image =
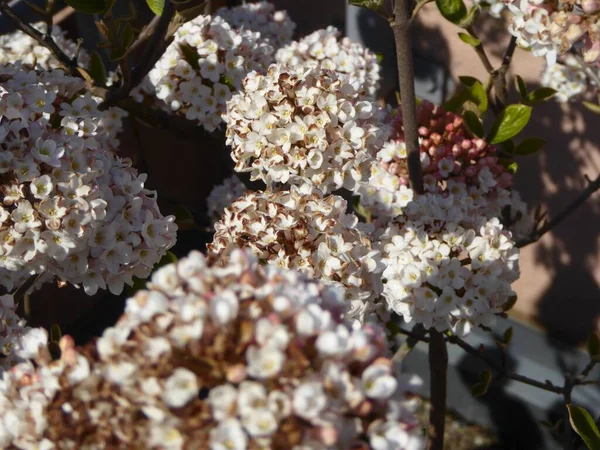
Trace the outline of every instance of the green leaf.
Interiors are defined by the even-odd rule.
[[[591,358],[595,360],[600,359],[600,339],[597,334],[593,333],[592,333],[589,338],[587,346],[587,350]]]
[[[492,374],[490,370],[486,370],[480,374],[480,378],[482,382],[486,383],[488,386],[492,379]]]
[[[481,382],[479,382],[471,386],[471,392],[474,397],[481,397],[485,395],[487,393],[489,386],[488,384]]]
[[[468,110],[464,111],[462,116],[465,124],[470,132],[475,136],[480,138],[484,136],[485,132],[482,124],[479,118],[475,112]]]
[[[458,24],[466,19],[467,15],[467,9],[463,0],[436,0],[436,4],[441,13],[446,19],[455,24]]]
[[[370,9],[378,13],[383,13],[385,0],[349,0],[349,4],[355,6],[361,7],[363,8]]]
[[[590,102],[586,101],[582,101],[583,105],[589,110],[597,114],[600,114],[600,105]]]
[[[146,0],[146,2],[153,13],[158,16],[161,16],[163,12],[165,4],[165,0]]]
[[[97,83],[101,85],[105,85],[107,78],[107,74],[105,66],[103,61],[99,54],[95,50],[91,56],[90,66],[89,71],[90,75],[94,80]]]
[[[477,79],[473,77],[467,76],[462,76],[458,78],[464,86],[467,87],[471,97],[470,99],[476,104],[482,113],[486,111],[488,107],[488,99],[487,94],[482,82]]]
[[[111,5],[107,0],[65,0],[66,3],[77,11],[88,14],[103,14],[107,12]]]
[[[524,140],[515,148],[515,154],[523,156],[533,154],[540,150],[546,143],[545,139],[535,137],[531,137]]]
[[[518,75],[516,75],[515,78],[515,82],[516,88],[522,100],[524,100],[528,97],[528,92],[526,84],[522,78]]]
[[[62,332],[60,327],[58,324],[54,324],[51,326],[50,333],[50,342],[53,343],[58,343],[62,337]]]
[[[547,87],[542,87],[538,89],[527,94],[526,99],[528,103],[536,105],[541,103],[545,101],[555,95],[557,91],[551,88]]]
[[[509,299],[502,305],[502,309],[505,313],[506,312],[512,309],[516,303],[518,298],[515,294],[514,296],[509,297]]]
[[[366,223],[370,223],[372,219],[372,216],[370,211],[363,206],[360,202],[360,196],[353,196],[352,199],[352,205],[355,213],[360,216],[364,219]]]
[[[199,61],[199,56],[196,48],[186,44],[180,44],[179,47],[183,54],[185,61],[191,65],[195,70],[200,70],[198,59]]]
[[[503,341],[507,346],[512,341],[513,335],[513,328],[512,326],[505,330],[505,331],[503,335]]]
[[[133,42],[134,38],[134,30],[130,23],[126,22],[124,26],[121,34],[121,38],[123,46],[126,49],[130,47]]]
[[[471,46],[475,47],[481,44],[480,40],[466,33],[461,32],[457,34],[461,40]]]
[[[124,57],[125,55],[126,49],[122,48],[111,48],[109,54],[109,58],[111,61],[115,61],[120,59]]]
[[[569,414],[569,419],[572,427],[582,439],[589,450],[600,450],[600,433],[591,415],[585,409],[569,403],[567,406]]]
[[[511,155],[515,153],[516,145],[515,147],[514,140],[510,139],[508,140],[503,142],[499,144],[498,145],[504,150]]]
[[[506,107],[497,117],[486,139],[492,144],[497,144],[505,141],[517,135],[527,124],[531,116],[532,107],[520,104],[514,104]]]
[[[465,29],[470,26],[472,26],[476,19],[478,18],[480,10],[480,5],[475,5],[473,6],[472,6],[465,18],[461,20],[458,24],[460,27]]]

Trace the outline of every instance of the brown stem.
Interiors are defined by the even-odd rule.
[[[51,35],[51,28],[46,30],[46,33],[42,33],[29,24],[23,21],[4,1],[0,1],[0,12],[19,29],[34,39],[41,45],[47,48],[57,60],[61,68],[73,76],[78,77],[82,76],[79,70],[76,58],[69,58],[56,44]]]
[[[428,450],[443,450],[444,446],[444,439],[446,408],[447,373],[448,359],[446,344],[443,334],[432,329],[430,332],[429,353],[430,380],[431,407],[429,420],[428,441]]]
[[[23,284],[13,291],[12,295],[16,304],[19,304],[22,299],[26,296],[28,292],[35,284],[45,273],[31,275],[30,277],[23,282]]]
[[[408,165],[410,184],[415,193],[420,194],[424,193],[422,171],[420,159],[416,105],[414,66],[412,54],[412,24],[410,19],[409,0],[395,0],[394,5],[394,14],[390,22],[395,38],[401,100],[400,104],[408,156]]]
[[[518,248],[522,248],[532,243],[536,242],[545,234],[553,229],[569,216],[582,205],[583,205],[590,196],[595,192],[600,189],[600,174],[596,179],[590,180],[588,185],[573,202],[560,212],[544,226],[538,229],[534,229],[529,236],[517,242],[516,245]]]

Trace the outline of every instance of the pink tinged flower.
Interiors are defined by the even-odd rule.
[[[169,378],[165,381],[164,390],[162,398],[166,405],[171,408],[181,408],[198,396],[198,386],[196,376],[194,373],[187,369],[179,367],[174,370]]]
[[[38,354],[41,348],[45,348],[48,343],[48,334],[46,330],[42,328],[31,328],[24,333],[19,340],[19,346],[16,350],[16,354],[20,357],[26,359],[34,359]]]
[[[210,300],[209,311],[212,319],[219,325],[226,325],[237,318],[239,307],[239,301],[237,295],[233,292],[229,290],[225,290],[217,295]]]
[[[327,357],[330,356],[341,356],[347,353],[350,349],[350,332],[346,326],[341,324],[336,327],[336,329],[331,331],[326,331],[320,334],[316,342],[316,346],[320,354]]]

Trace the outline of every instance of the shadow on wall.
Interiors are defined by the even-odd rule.
[[[489,411],[493,426],[497,434],[497,443],[492,446],[480,447],[474,450],[544,450],[544,440],[535,419],[524,402],[516,397],[505,392],[504,388],[505,382],[494,379],[491,384],[487,393],[482,397],[471,400],[481,402]],[[457,365],[461,381],[469,388],[479,381],[478,376],[472,369],[481,365],[481,360],[471,355],[465,353]],[[488,348],[485,355],[499,364],[503,355],[499,349]],[[513,371],[515,363],[508,354],[505,361],[507,369]]]

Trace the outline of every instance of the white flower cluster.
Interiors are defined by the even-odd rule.
[[[358,85],[342,75],[322,68],[290,67],[280,64],[273,64],[265,76],[252,71],[244,81],[244,92],[233,96],[227,105],[227,112],[223,117],[227,125],[227,144],[232,147],[232,157],[236,163],[236,172],[251,172],[251,180],[263,180],[269,186],[274,183],[311,184],[326,193],[343,187],[350,190],[358,189],[358,182],[366,180],[370,161],[385,140],[385,132],[380,123],[381,110],[361,92]]]
[[[59,67],[58,61],[46,47],[42,46],[34,39],[20,30],[9,33],[0,35],[0,65],[13,64],[19,61],[28,66],[46,70],[55,69]],[[57,45],[69,58],[73,58],[77,52],[78,60],[78,64],[83,67],[88,67],[90,60],[88,53],[83,49],[77,49],[77,44],[65,36],[66,32],[62,31],[57,25],[52,26],[52,37]],[[31,24],[35,29],[43,33],[47,32],[47,25],[43,22],[40,22]]]
[[[26,321],[18,316],[16,312],[17,308],[13,295],[2,295],[0,298],[0,377],[5,370],[11,369],[19,363],[36,356],[39,350],[47,346],[48,338],[47,332],[41,328],[31,328],[26,326]]]
[[[568,54],[558,63],[551,66],[545,65],[541,77],[541,84],[556,90],[555,99],[562,103],[578,99],[585,95],[593,86],[592,82],[590,81],[573,55]],[[600,76],[600,70],[590,66],[587,70],[595,70]]]
[[[376,55],[361,44],[346,37],[341,38],[341,32],[336,27],[328,27],[314,32],[300,40],[278,50],[275,61],[294,67],[301,65],[306,65],[310,67],[319,67],[344,74],[359,82],[362,89],[364,89],[369,97],[375,98],[379,86],[380,68]]]
[[[382,291],[381,278],[382,267],[379,252],[373,250],[371,242],[361,227],[356,216],[346,213],[347,203],[343,198],[333,195],[323,197],[317,190],[299,189],[292,185],[291,191],[271,192],[248,192],[226,209],[220,222],[216,223],[213,243],[208,246],[209,255],[220,257],[235,248],[248,248],[262,262],[300,271],[316,279],[344,287],[346,300],[350,306],[348,316],[363,323],[366,314],[374,312],[375,303]]]
[[[236,175],[230,177],[225,179],[222,184],[215,186],[210,193],[207,199],[207,204],[208,214],[211,224],[218,222],[221,218],[226,207],[230,206],[237,199],[247,192],[247,188]]]
[[[219,16],[233,28],[237,30],[247,30],[260,33],[262,39],[266,40],[276,49],[288,44],[292,39],[296,25],[291,19],[286,11],[277,11],[275,7],[272,3],[265,1],[254,3],[245,3],[241,5],[230,8],[225,7],[218,10],[215,14]]]
[[[46,71],[39,74],[17,66],[0,66],[0,269],[28,274],[49,272],[70,283],[83,285],[88,295],[107,287],[118,295],[126,284],[132,284],[132,277],[147,278],[153,266],[174,243],[176,226],[173,217],[163,217],[158,208],[155,192],[144,189],[145,175],[138,175],[128,159],[122,159],[115,155],[112,147],[118,143],[115,136],[121,126],[123,111],[115,109],[104,112],[98,111],[98,100],[86,92],[83,80],[66,76],[61,70]]]
[[[600,3],[596,0],[553,1],[548,0],[507,0],[510,18],[509,31],[512,35],[518,38],[517,43],[520,47],[529,48],[534,56],[545,57],[547,64],[551,66],[555,64],[558,56],[566,54],[569,50],[573,49],[582,54],[585,62],[589,64],[600,62]]]
[[[187,119],[197,121],[208,131],[213,131],[222,125],[221,115],[226,111],[226,103],[231,97],[233,93],[241,89],[244,77],[251,71],[265,72],[273,59],[274,49],[256,33],[242,30],[236,31],[220,17],[199,16],[178,29],[171,44],[144,81],[132,94],[137,101],[145,101],[168,112],[173,112],[184,115]]]
[[[103,448],[107,446],[178,449],[207,447],[212,450],[265,448],[299,450],[349,449],[423,449],[425,444],[411,412],[411,398],[419,380],[400,373],[387,352],[387,344],[382,329],[373,324],[355,330],[343,318],[344,305],[340,292],[293,272],[262,265],[239,250],[231,253],[229,261],[210,267],[198,251],[177,263],[162,268],[154,274],[148,291],[140,291],[127,302],[125,313],[115,327],[107,329],[98,341],[76,350],[67,338],[61,339],[62,359],[36,368],[22,363],[6,374],[0,384],[0,447],[55,449],[60,448]]]
[[[390,225],[380,237],[385,268],[383,275],[384,283],[384,296],[390,309],[403,316],[407,322],[414,320],[428,328],[434,327],[440,331],[451,328],[455,332],[462,335],[468,334],[472,327],[480,325],[491,326],[496,316],[515,294],[511,289],[511,284],[519,277],[518,258],[519,254],[510,232],[504,230],[498,218],[489,219],[475,214],[474,210],[478,202],[487,202],[484,195],[475,196],[458,192],[446,195],[427,193],[418,197],[406,206],[403,217]]]

